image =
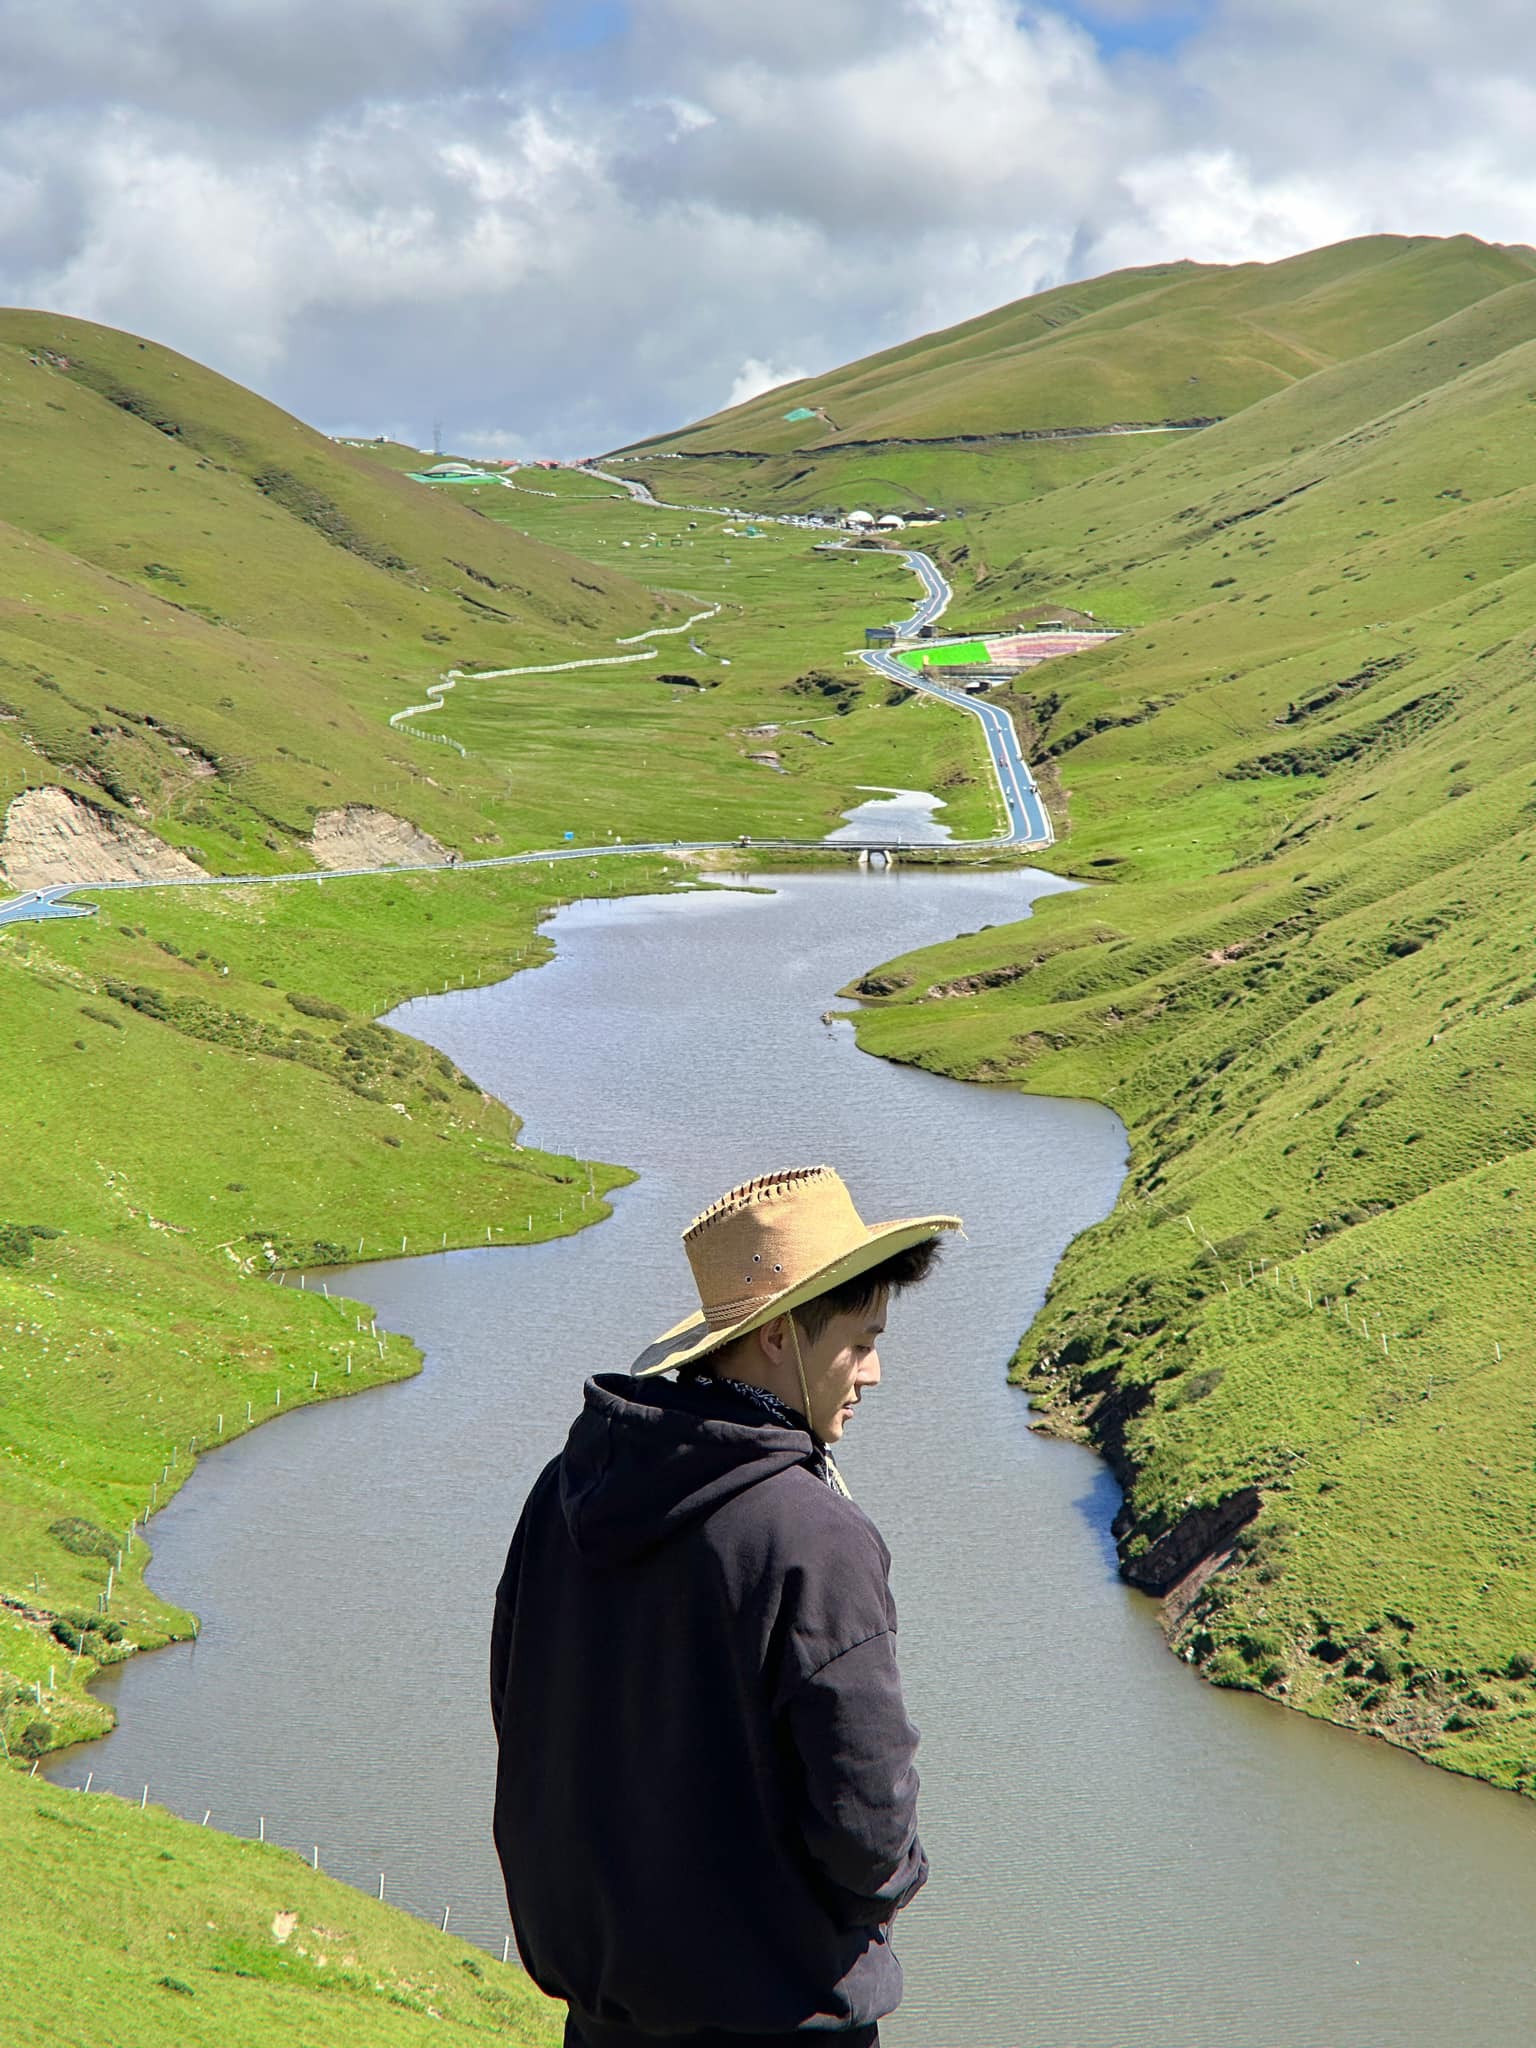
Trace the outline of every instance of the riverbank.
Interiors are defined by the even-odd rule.
[[[1144,699],[1156,663],[1130,648],[1061,665],[1046,716],[1075,765],[1070,865],[1099,885],[1044,905],[1029,926],[993,929],[886,963],[854,989],[873,1004],[855,1023],[867,1050],[943,1073],[1110,1103],[1130,1129],[1134,1168],[1113,1216],[1070,1247],[1014,1363],[1049,1429],[1094,1445],[1127,1490],[1115,1528],[1123,1575],[1158,1598],[1174,1650],[1210,1679],[1373,1734],[1450,1769],[1536,1793],[1536,1595],[1527,1565],[1536,1491],[1529,1450],[1536,1408],[1526,1297],[1536,1234],[1536,1050],[1530,1037],[1527,864],[1536,850],[1520,721],[1525,654],[1509,639],[1469,660],[1443,617],[1427,621],[1390,745],[1371,736],[1306,774],[1242,773],[1243,735],[1168,769],[1170,739],[1151,717],[1105,708]],[[1414,722],[1437,689],[1455,715]]]

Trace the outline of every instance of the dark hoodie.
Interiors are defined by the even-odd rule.
[[[915,1826],[917,1736],[902,1708],[886,1547],[867,1516],[814,1472],[809,1433],[768,1422],[754,1405],[718,1386],[607,1375],[589,1381],[564,1453],[542,1472],[522,1512],[497,1597],[491,1661],[492,1708],[500,1750],[494,1829],[520,1954],[537,1985],[595,2020],[663,2033],[712,2028],[746,2034],[844,2029],[873,2022],[896,2008],[902,1981],[887,1926],[928,1875]]]

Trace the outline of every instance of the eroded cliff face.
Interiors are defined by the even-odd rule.
[[[349,869],[394,866],[448,865],[451,857],[446,846],[409,821],[371,806],[350,805],[317,814],[309,845],[317,864],[328,869]]]
[[[0,834],[0,873],[13,889],[26,890],[72,883],[193,879],[204,872],[197,864],[144,827],[57,785],[26,790],[10,802]]]
[[[1119,1569],[1128,1582],[1161,1599],[1206,1567],[1230,1557],[1236,1535],[1257,1516],[1263,1501],[1257,1488],[1247,1487],[1207,1505],[1193,1507],[1174,1524],[1154,1537],[1143,1550],[1127,1551],[1122,1545]],[[1122,1540],[1135,1526],[1133,1519],[1126,1516],[1124,1528],[1118,1516],[1113,1532]]]

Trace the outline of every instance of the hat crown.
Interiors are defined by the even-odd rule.
[[[694,1219],[682,1237],[709,1328],[726,1329],[770,1299],[794,1287],[849,1252],[867,1244],[871,1235],[840,1176],[827,1165],[764,1176],[734,1188]]]

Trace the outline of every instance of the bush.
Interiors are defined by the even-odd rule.
[[[124,1028],[121,1021],[110,1014],[89,1004],[81,1004],[79,1014],[91,1020],[119,1031]]]
[[[1229,1647],[1220,1649],[1205,1668],[1205,1675],[1214,1685],[1236,1689],[1253,1689],[1254,1680],[1247,1664],[1237,1650]]]
[[[81,1517],[66,1517],[51,1523],[48,1533],[66,1549],[77,1555],[103,1557],[110,1560],[115,1558],[119,1546],[116,1537],[112,1533]]]
[[[24,1757],[35,1759],[45,1754],[52,1745],[52,1730],[49,1722],[44,1719],[34,1719],[25,1726],[16,1740],[15,1747],[18,1753]]]
[[[321,998],[291,991],[286,994],[286,1001],[302,1014],[314,1018],[340,1022],[346,1022],[349,1013],[341,1006]]]
[[[11,1223],[0,1222],[0,1267],[20,1267],[31,1259],[33,1252],[33,1233],[27,1226]]]

